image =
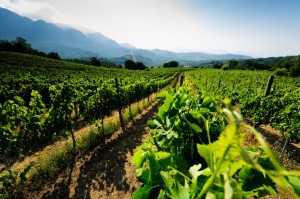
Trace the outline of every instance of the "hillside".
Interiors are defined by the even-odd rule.
[[[158,49],[152,50],[133,48],[130,44],[122,45],[112,39],[107,37],[100,33],[88,33],[86,34],[73,28],[61,28],[60,26],[40,20],[34,21],[26,17],[21,16],[6,9],[0,8],[0,26],[2,27],[0,31],[0,39],[5,39],[12,40],[18,37],[24,37],[35,48],[40,51],[49,52],[54,51],[59,53],[62,58],[74,58],[93,57],[106,58],[117,63],[123,63],[124,57],[137,58],[137,61],[143,62],[147,65],[159,66],[166,62],[173,60],[189,64],[200,61],[209,60],[243,59],[249,59],[249,56],[230,54],[221,54],[223,55],[201,53],[195,52],[179,53]]]

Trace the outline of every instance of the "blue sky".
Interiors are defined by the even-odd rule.
[[[189,52],[194,51],[212,53],[233,53],[244,54],[256,57],[283,56],[300,54],[300,1],[294,0],[90,0],[86,1],[78,0],[0,0],[0,6],[6,8],[33,19],[42,19],[51,22],[71,25],[87,32],[99,32],[121,43],[130,43],[138,48],[151,49],[157,48],[181,52]]]
[[[262,25],[282,26],[291,25],[298,25],[298,29],[300,26],[300,1],[296,0],[222,0],[187,0],[186,4],[195,12],[201,12],[209,18],[212,22],[221,23],[229,24],[234,25],[238,25],[246,23]]]

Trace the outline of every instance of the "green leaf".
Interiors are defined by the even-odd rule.
[[[141,175],[142,177],[143,172],[143,168],[138,168],[137,170],[136,168],[135,175],[138,179]]]
[[[174,98],[173,96],[169,95],[168,94],[164,103],[159,109],[158,115],[164,118],[168,115],[167,114],[169,111],[173,102]]]
[[[145,162],[146,158],[144,154],[143,147],[143,145],[141,145],[141,146],[137,148],[136,152],[135,152],[133,157],[132,159],[132,163],[136,165],[138,169],[139,168],[142,167],[143,163]]]
[[[145,168],[140,168],[136,170],[135,174],[138,180],[143,183],[148,184],[153,184],[151,178],[150,174],[150,170],[149,168],[143,169]]]
[[[230,166],[229,176],[233,176],[236,172],[242,168],[245,164],[243,161],[234,161],[236,162],[232,162],[231,161]]]
[[[170,120],[169,117],[166,117],[166,127],[169,128],[171,123],[170,124]]]
[[[173,185],[175,182],[175,178],[170,176],[168,171],[161,171],[160,174],[161,175],[164,182],[167,187],[172,189]]]
[[[159,160],[157,161],[162,160],[172,157],[171,156],[171,154],[167,152],[157,152],[155,155],[156,160]]]
[[[300,178],[298,177],[290,176],[289,175],[288,180],[290,184],[293,188],[296,194],[300,197]]]
[[[195,132],[200,133],[202,132],[202,130],[199,126],[194,123],[190,123],[188,120],[187,122],[190,128],[192,128]]]
[[[203,145],[197,144],[198,153],[203,157],[210,168],[212,167],[211,163],[210,148],[208,145]]]
[[[165,134],[167,134],[167,139],[172,139],[172,137],[177,138],[178,138],[178,133],[176,131],[170,130],[171,131],[167,131],[169,132]]]
[[[161,165],[163,170],[167,170],[168,166],[172,165],[171,164],[171,154],[167,152],[158,152],[156,153],[155,154],[155,160]]]
[[[197,111],[190,111],[190,115],[198,121],[200,122],[204,121],[202,120],[205,119],[204,115],[202,115],[199,111],[195,112]],[[201,109],[201,110],[205,110],[206,112],[202,112],[204,113],[208,112],[210,110],[202,108]]]
[[[153,120],[149,120],[147,121],[147,125],[150,129],[154,129],[158,127],[156,123],[155,125],[155,122]]]
[[[161,127],[162,125],[159,121],[155,119],[154,121],[153,119],[154,124],[158,127]]]
[[[167,189],[167,192],[170,198],[171,197],[173,199],[188,199],[190,198],[189,193],[189,188],[187,184],[184,186],[183,186],[178,182],[175,180],[175,176],[176,175],[172,174],[172,171],[168,172],[161,171],[160,173]]]
[[[161,180],[161,178],[159,174],[159,170],[160,166],[158,162],[155,159],[155,155],[153,154],[150,155],[149,154],[147,158],[149,162],[150,176],[153,184],[160,184]]]
[[[179,199],[189,199],[190,197],[189,192],[189,188],[188,186],[184,186],[182,185],[178,182],[176,183],[178,188],[178,192],[177,194]]]
[[[136,190],[131,198],[132,199],[146,199],[150,198],[151,192],[153,188],[154,187],[152,187],[148,185],[142,185],[142,187],[141,187],[137,190]]]
[[[157,95],[156,98],[159,99],[165,100],[167,95],[168,95],[168,92],[167,91],[163,91]]]

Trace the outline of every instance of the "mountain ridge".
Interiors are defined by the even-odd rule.
[[[61,58],[76,58],[93,57],[106,58],[115,62],[115,63],[119,63],[126,58],[135,57],[139,61],[143,62],[148,65],[152,65],[157,66],[172,60],[180,62],[197,62],[207,60],[246,59],[252,59],[249,56],[232,54],[210,54],[198,52],[194,52],[178,53],[166,50],[155,49],[151,50],[147,49],[139,49],[130,44],[120,44],[114,40],[100,33],[84,33],[74,28],[65,27],[63,28],[55,24],[40,20],[35,21],[0,7],[0,26],[3,27],[0,31],[0,39],[7,39],[12,40],[18,37],[23,37],[35,48],[41,51],[49,52],[54,51],[60,54]]]

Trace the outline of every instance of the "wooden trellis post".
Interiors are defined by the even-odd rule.
[[[267,96],[270,94],[271,87],[274,79],[274,76],[272,75],[270,75],[268,81],[264,96],[266,97]]]

